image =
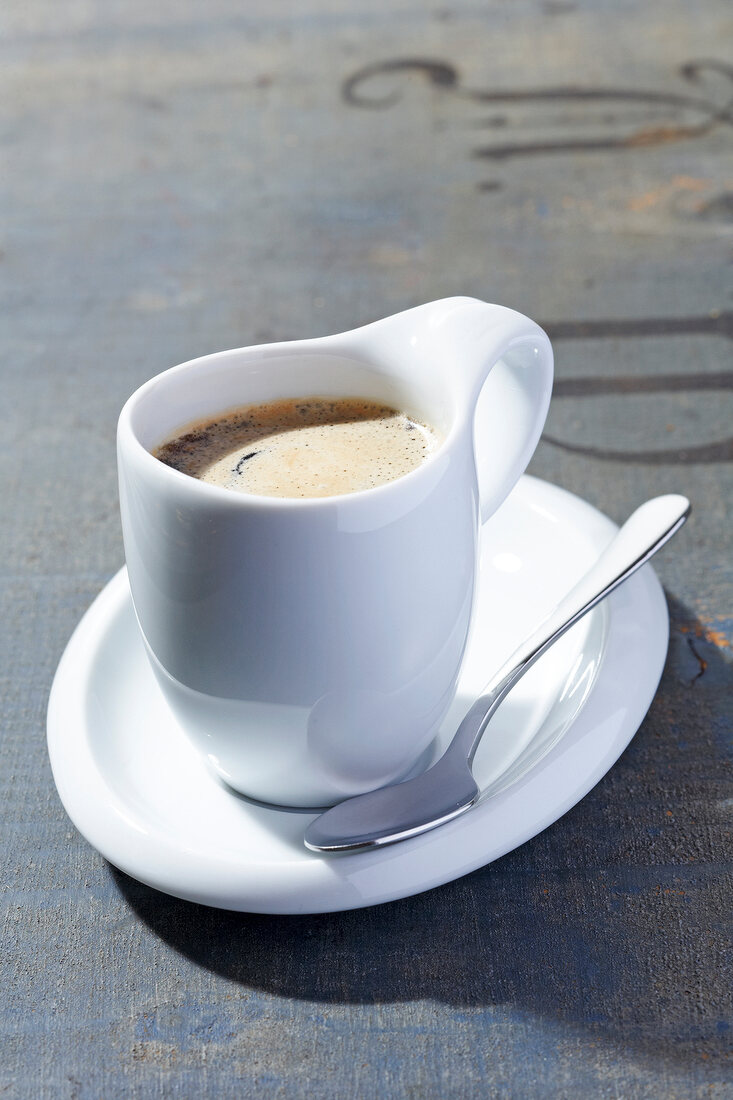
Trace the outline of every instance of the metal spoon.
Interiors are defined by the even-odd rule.
[[[495,675],[463,719],[445,753],[429,770],[411,779],[347,799],[320,815],[308,827],[303,838],[307,848],[321,852],[351,851],[395,843],[434,828],[463,813],[475,803],[481,793],[470,770],[479,743],[492,716],[513,687],[544,652],[573,625],[642,566],[676,533],[690,513],[690,502],[681,495],[667,495],[651,499],[636,510],[616,534],[596,562]]]

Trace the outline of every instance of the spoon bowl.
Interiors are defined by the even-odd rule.
[[[389,844],[426,831],[425,810],[429,806],[431,829],[447,822],[469,809],[481,794],[466,760],[447,752],[428,770],[403,783],[387,786],[346,800],[322,814],[309,827],[305,836],[306,847],[321,852],[347,851]],[[380,831],[389,822],[388,831],[384,836]]]

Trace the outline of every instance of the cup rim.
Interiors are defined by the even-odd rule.
[[[131,446],[133,452],[153,476],[173,479],[173,483],[190,492],[240,508],[273,508],[328,509],[350,507],[407,489],[429,473],[438,462],[445,462],[446,452],[450,450],[458,434],[460,417],[455,413],[451,418],[450,426],[436,448],[417,467],[391,480],[369,488],[321,497],[280,497],[246,492],[213,485],[169,466],[156,457],[140,440],[131,422],[136,408],[163,379],[183,373],[207,360],[222,360],[242,352],[259,351],[275,348],[288,348],[295,353],[315,351],[319,347],[338,339],[337,335],[322,338],[294,341],[283,341],[224,350],[207,354],[170,367],[146,380],[128,397],[119,415],[117,427],[118,451]],[[343,355],[354,355],[355,349],[342,344]],[[230,408],[241,407],[244,402]]]

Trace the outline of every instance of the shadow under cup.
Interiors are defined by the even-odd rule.
[[[123,409],[118,432],[121,511],[128,572],[137,618],[155,676],[182,727],[222,779],[240,793],[277,805],[319,807],[406,776],[428,746],[452,699],[468,631],[473,596],[478,524],[477,488],[471,431],[457,432],[458,401],[438,379],[413,380],[336,348],[312,351],[306,342],[222,353],[171,369],[140,388]],[[149,451],[190,423],[247,404],[315,395],[363,397],[389,404],[432,425],[444,439],[439,448],[411,473],[376,488],[335,497],[298,499],[251,496],[208,485],[163,465]]]

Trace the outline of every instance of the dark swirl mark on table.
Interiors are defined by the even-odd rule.
[[[649,318],[625,320],[564,321],[542,323],[554,343],[576,339],[626,339],[688,335],[720,336],[729,340],[733,339],[733,312],[728,311],[707,315],[673,318]],[[556,378],[552,399],[594,397],[616,395],[666,394],[684,392],[733,392],[733,369],[713,372],[686,372],[641,376]],[[544,433],[543,440],[568,452],[608,461],[656,465],[682,465],[733,461],[733,437],[689,447],[652,450],[624,451],[572,444]]]
[[[733,66],[715,59],[694,60],[681,65],[677,74],[690,89],[700,88],[700,92],[670,92],[622,87],[602,87],[571,85],[506,89],[465,88],[457,68],[448,62],[419,58],[387,59],[364,67],[343,81],[342,92],[345,102],[358,108],[383,109],[396,106],[403,96],[399,85],[386,92],[379,92],[379,82],[387,78],[421,78],[438,91],[476,104],[489,106],[556,103],[562,106],[601,104],[611,109],[629,105],[646,109],[638,123],[627,133],[599,133],[578,137],[557,137],[542,141],[493,143],[475,148],[471,155],[479,159],[502,160],[523,157],[647,149],[660,145],[703,137],[718,126],[733,126]],[[492,115],[473,124],[496,128],[509,127],[511,120],[503,115]],[[607,126],[617,124],[616,116],[607,112],[600,122]],[[714,81],[721,89],[721,94],[709,94],[704,87]],[[660,124],[653,116],[661,109],[666,109],[668,117]],[[685,121],[682,116],[690,113],[698,118],[694,122]],[[568,118],[562,124],[571,127],[575,123]]]
[[[584,321],[569,321],[547,322],[543,326],[553,340],[613,338],[653,337],[683,335],[719,335],[733,340],[733,311],[715,311],[707,314],[682,317],[658,317],[631,319],[604,319]]]
[[[619,451],[603,448],[570,444],[543,433],[543,442],[551,444],[571,453],[607,461],[646,465],[686,465],[720,463],[733,461],[733,437],[720,441],[704,445],[674,449],[666,448],[654,450]]]

